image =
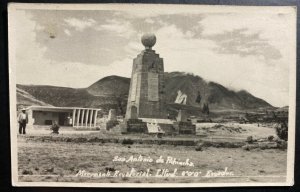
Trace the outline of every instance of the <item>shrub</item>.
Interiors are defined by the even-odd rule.
[[[251,149],[256,149],[260,148],[258,144],[247,144],[243,146],[242,145],[242,149],[248,151],[253,150]]]
[[[252,136],[248,136],[246,140],[246,142],[251,143],[253,143],[253,137]]]
[[[112,171],[112,172],[117,170],[113,167],[105,167],[105,171]]]
[[[130,139],[126,138],[122,140],[122,144],[130,144],[130,145],[134,143],[134,141]]]
[[[87,139],[87,142],[98,142],[100,140],[96,137],[92,137],[92,138]]]
[[[281,139],[287,141],[288,137],[288,127],[286,122],[281,122],[280,125],[277,126],[276,129],[277,136]]]
[[[243,149],[247,151],[251,150],[250,149],[249,145],[246,145],[242,146],[242,150]]]
[[[67,137],[62,139],[64,140],[63,141],[67,142],[71,142],[73,140],[71,138]]]
[[[82,143],[87,141],[87,138],[81,137],[77,137],[79,138],[75,138],[72,140],[76,143]]]
[[[202,151],[203,149],[203,144],[198,143],[195,148],[196,151]]]
[[[156,136],[158,138],[162,138],[163,134],[164,133],[157,133]]]
[[[34,173],[30,170],[23,170],[22,173],[24,175],[32,175]]]
[[[270,135],[269,137],[268,135],[268,141],[273,141],[274,140],[274,136]]]
[[[287,142],[283,140],[276,140],[277,146],[277,148],[282,149],[287,149]]]

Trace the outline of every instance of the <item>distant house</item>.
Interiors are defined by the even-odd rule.
[[[28,125],[51,125],[55,120],[60,126],[83,127],[96,127],[97,125],[97,118],[98,112],[102,109],[90,108],[66,107],[62,107],[42,106],[31,106],[26,109],[28,116],[29,121]]]

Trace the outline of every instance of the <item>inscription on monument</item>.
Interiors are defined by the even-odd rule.
[[[148,73],[148,100],[151,101],[158,101],[159,99],[159,89],[158,84],[159,86],[159,81],[158,74],[156,73]]]

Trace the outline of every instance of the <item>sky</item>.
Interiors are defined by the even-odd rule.
[[[165,72],[180,71],[198,75],[208,81],[213,81],[233,90],[245,90],[277,107],[288,105],[289,101],[289,66],[295,62],[295,14],[293,8],[270,8],[262,7],[258,9],[250,8],[246,9],[242,7],[238,8],[206,7],[183,7],[170,9],[168,6],[161,6],[156,9],[145,7],[137,7],[133,9],[113,7],[95,10],[73,10],[17,9],[10,16],[10,38],[14,43],[13,50],[16,67],[16,79],[18,84],[51,85],[78,88],[86,87],[106,76],[115,75],[130,77],[132,69],[132,61],[144,48],[140,41],[141,37],[144,33],[154,33],[157,38],[156,44],[153,48],[164,60]]]

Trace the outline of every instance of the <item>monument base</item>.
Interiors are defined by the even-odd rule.
[[[121,126],[122,127],[121,132],[124,133],[145,133],[149,132],[147,130],[147,123],[146,123],[139,119],[124,119],[124,121]]]
[[[196,132],[196,125],[194,125],[190,122],[185,122],[179,121],[181,122],[174,122],[173,126],[174,126],[175,129],[178,134],[194,134],[195,136]]]

